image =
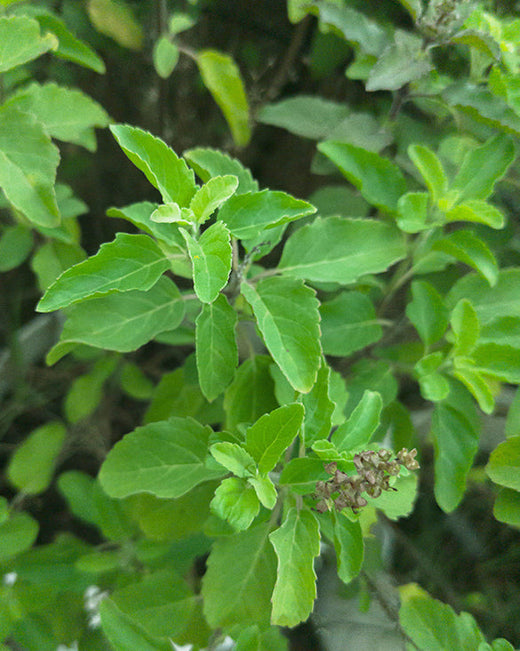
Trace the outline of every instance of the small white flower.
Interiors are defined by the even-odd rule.
[[[6,586],[10,586],[14,585],[17,580],[18,576],[16,572],[10,572],[3,575],[3,584]]]
[[[91,629],[96,629],[100,627],[101,625],[101,618],[99,612],[97,612],[90,616],[90,617],[88,621],[88,627]]]
[[[192,651],[194,645],[190,644],[182,645],[178,645],[172,641],[171,640],[172,648],[176,651]]]
[[[229,651],[234,648],[235,644],[235,642],[230,636],[226,636],[222,642],[219,646],[219,651]]]
[[[68,646],[61,644],[57,647],[56,651],[78,651],[78,643],[76,640],[72,642],[71,646]]]
[[[100,593],[100,588],[96,585],[91,585],[86,588],[84,595],[84,598],[87,599],[91,598],[95,596]]]
[[[92,629],[100,628],[101,622],[101,618],[99,612],[99,607],[102,600],[109,595],[108,591],[103,591],[96,585],[91,585],[84,591],[84,608],[88,615],[88,627]]]
[[[99,608],[101,601],[108,595],[108,591],[101,591],[99,587],[94,585],[88,587],[85,591],[84,596],[84,607],[87,612],[92,615],[96,614]]]

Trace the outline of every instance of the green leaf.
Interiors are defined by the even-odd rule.
[[[30,266],[37,279],[37,282],[40,293],[44,293],[56,280],[63,272],[72,266],[82,262],[86,257],[85,251],[79,245],[55,240],[48,240],[37,249],[33,254],[30,260]]]
[[[400,623],[406,633],[420,649],[431,651],[447,651],[453,649],[457,649],[461,651],[474,651],[481,642],[485,642],[485,638],[479,630],[473,617],[464,611],[457,615],[450,606],[432,598],[416,584],[409,584],[400,587],[401,604],[399,612]]]
[[[37,494],[46,490],[51,482],[58,456],[63,446],[66,435],[66,429],[60,421],[51,421],[32,431],[19,447],[15,450],[7,468],[7,477],[10,483],[23,493],[28,494]]]
[[[435,203],[446,194],[448,187],[448,180],[441,162],[435,153],[427,147],[413,144],[408,149],[408,155],[421,174],[430,193]]]
[[[203,424],[208,424],[221,422],[223,418],[222,404],[220,400],[210,404],[205,398],[200,389],[196,364],[195,354],[191,354],[185,361],[184,365],[171,372],[163,374],[160,381],[155,388],[151,403],[144,417],[144,423],[154,422],[160,420],[165,420],[172,416],[191,416]]]
[[[358,45],[362,51],[377,56],[382,53],[387,41],[387,37],[383,28],[376,22],[371,20],[363,13],[345,5],[331,2],[312,2],[309,9],[313,14],[318,15],[321,27],[329,30]]]
[[[123,497],[145,491],[164,498],[172,498],[179,497],[200,483],[224,476],[224,471],[205,465],[208,454],[208,441],[211,430],[208,426],[204,427],[191,418],[174,418],[167,421],[160,421],[140,427],[128,434],[111,449],[100,470],[99,479],[105,491],[112,497]]]
[[[520,493],[519,491],[507,488],[503,488],[497,495],[493,509],[493,516],[499,521],[515,527],[520,527]]]
[[[103,397],[103,387],[105,382],[113,373],[118,363],[117,356],[104,356],[97,361],[89,372],[74,379],[71,384],[66,394],[64,405],[64,412],[67,419],[70,423],[76,423],[90,415],[98,408]]]
[[[305,410],[302,432],[302,439],[307,447],[317,440],[327,438],[330,432],[332,424],[332,418],[336,405],[331,399],[329,392],[331,369],[326,363],[323,362],[318,373],[316,382],[310,392],[302,396],[301,400]]]
[[[413,299],[406,307],[406,314],[415,327],[425,345],[429,346],[439,340],[443,335],[448,324],[448,311],[441,296],[431,284],[425,281],[414,281],[411,286]]]
[[[271,607],[270,600],[276,578],[276,557],[269,541],[269,525],[264,523],[245,531],[218,539],[214,544],[207,562],[207,570],[202,581],[202,595],[204,599],[204,615],[212,628],[230,627],[236,624],[243,626],[254,622],[260,626],[267,625],[270,619]]]
[[[426,375],[435,371],[439,369],[445,360],[445,354],[441,351],[438,351],[424,355],[421,359],[416,362],[414,369],[415,374],[419,377]]]
[[[481,146],[470,150],[466,155],[450,189],[455,192],[459,202],[470,199],[479,200],[486,200],[493,192],[495,183],[502,179],[515,158],[515,149],[511,138],[505,135],[496,135]]]
[[[8,226],[2,231],[0,239],[0,272],[8,271],[17,267],[24,262],[29,255],[33,247],[34,243],[33,236],[31,230],[25,226],[18,224],[14,226]]]
[[[120,372],[120,386],[128,395],[137,400],[149,400],[153,394],[154,386],[151,381],[138,365],[131,362],[125,362],[122,366]]]
[[[359,195],[356,190],[342,185],[328,185],[321,187],[310,195],[309,200],[312,204],[316,206],[318,214],[323,217],[328,216],[346,214],[354,214],[360,217],[366,217],[370,211],[370,207],[366,201]]]
[[[53,227],[59,225],[60,217],[56,201],[54,186],[56,171],[59,161],[59,151],[52,143],[43,126],[36,121],[34,117],[13,107],[4,105],[0,109],[0,186],[9,202],[20,211],[32,222],[40,226]]]
[[[157,204],[145,201],[137,203],[121,208],[112,207],[107,212],[107,216],[126,220],[133,224],[139,229],[149,234],[167,244],[174,250],[175,256],[172,252],[171,262],[177,257],[179,261],[186,260],[188,272],[182,275],[191,278],[192,274],[188,257],[185,251],[185,243],[180,233],[180,229],[170,224],[158,223],[150,220],[151,216],[158,208]]]
[[[520,384],[520,350],[507,345],[503,345],[492,343],[479,345],[473,352],[472,357],[476,366],[484,373],[492,376],[502,381],[514,384]]]
[[[38,584],[43,587],[56,590],[57,580],[59,576],[59,585],[62,591],[79,593],[83,592],[92,581],[92,577],[81,575],[75,568],[75,562],[81,556],[91,551],[91,547],[77,538],[66,532],[62,532],[55,541],[49,544],[36,546],[28,552],[15,559],[10,563],[10,567],[18,573],[20,579],[24,579],[31,583]],[[37,528],[36,522],[32,522],[36,534]],[[22,514],[28,518],[27,514]],[[1,538],[3,543],[5,538]]]
[[[460,299],[467,298],[473,306],[480,322],[483,327],[502,317],[520,317],[520,269],[516,268],[500,269],[497,282],[494,287],[490,287],[489,283],[476,273],[468,274],[456,282],[448,294],[446,301],[448,307],[454,307]]]
[[[95,524],[99,529],[105,538],[119,542],[131,539],[137,535],[135,523],[129,520],[128,514],[125,508],[126,505],[119,500],[110,498],[101,487],[99,481],[93,481],[90,497],[93,503],[95,515]]]
[[[508,105],[504,99],[492,93],[485,87],[466,82],[459,82],[447,87],[442,94],[447,103],[458,108],[476,121],[499,130],[518,136],[520,132],[520,116]]]
[[[350,583],[359,573],[363,564],[364,550],[363,536],[359,520],[354,522],[350,520],[344,515],[340,513],[336,514],[332,514],[334,529],[334,544],[337,560],[337,569],[339,578],[346,584]]]
[[[108,572],[120,570],[121,564],[121,555],[119,550],[109,550],[105,551],[94,551],[78,558],[74,566],[81,572],[96,574],[102,574]]]
[[[352,283],[365,274],[382,272],[406,255],[406,248],[403,236],[395,226],[373,220],[349,219],[338,217],[330,217],[323,219],[318,217],[314,222],[303,227],[292,234],[285,245],[279,265],[280,270],[294,277],[323,282],[336,282],[347,285]]]
[[[371,204],[386,212],[394,213],[397,208],[397,203],[400,196],[406,192],[406,182],[399,168],[391,161],[382,157],[375,153],[346,143],[331,141],[326,141],[318,145],[318,150],[327,156],[339,169],[346,178],[361,191],[364,198]]]
[[[100,605],[99,610],[101,618],[101,626],[103,631],[115,651],[171,651],[171,644],[167,641],[158,639],[149,634],[132,618],[125,614],[109,599],[103,599]]]
[[[413,19],[415,21],[417,21],[423,13],[423,9],[422,5],[421,0],[398,0],[402,6],[406,9]]]
[[[114,241],[102,244],[97,254],[65,271],[49,288],[38,304],[37,310],[41,312],[50,312],[90,298],[97,297],[115,292],[123,292],[133,290],[149,290],[169,267],[168,260],[155,242],[147,235],[137,234],[117,233]]]
[[[481,329],[479,343],[494,343],[508,345],[514,348],[520,348],[520,317],[510,316],[512,317],[500,317],[487,324]]]
[[[260,230],[283,224],[317,212],[315,207],[305,201],[297,199],[288,194],[278,191],[263,190],[259,192],[252,192],[237,194],[230,198],[221,209],[218,216],[228,227],[232,235],[240,239],[254,238]]]
[[[241,423],[253,423],[264,414],[269,412],[277,407],[277,403],[274,392],[274,383],[269,371],[272,361],[269,356],[257,355],[244,361],[238,368],[233,381],[226,391],[224,399],[224,406],[226,414],[225,429],[234,430]]]
[[[252,625],[242,630],[236,641],[235,651],[288,651],[288,643],[287,639],[280,631],[277,627],[272,627],[262,631],[257,625]],[[508,651],[507,649],[502,651]]]
[[[12,16],[8,17],[2,16],[0,20],[0,41],[2,45],[0,56],[0,73],[1,73],[32,60],[50,50],[55,50],[58,46],[58,41],[54,35],[46,34],[42,37],[40,33],[40,27],[37,21],[25,16]]]
[[[212,303],[227,283],[231,269],[232,251],[229,231],[222,222],[216,222],[209,227],[200,237],[198,241],[183,228],[181,232],[186,242],[193,267],[194,287],[198,298],[204,303]]]
[[[67,313],[68,318],[63,329],[59,343],[48,353],[47,362],[52,364],[70,351],[74,344],[81,343],[100,348],[122,352],[128,352],[139,348],[159,333],[178,326],[184,317],[184,304],[179,290],[169,278],[162,277],[151,289],[145,292],[133,291],[91,299],[70,307]]]
[[[111,125],[110,130],[125,153],[135,166],[143,172],[150,183],[160,191],[164,203],[176,203],[183,207],[187,207],[196,191],[196,186],[193,173],[182,159],[160,139],[141,129],[125,125]]]
[[[4,563],[19,554],[25,551],[31,547],[35,541],[38,534],[38,523],[28,514],[24,512],[17,512],[0,524],[0,538],[2,541],[0,548],[0,563]]]
[[[222,519],[225,520],[237,531],[248,529],[252,522],[259,512],[260,502],[253,487],[249,485],[242,479],[235,477],[231,477],[224,480],[215,492],[215,496],[211,503],[211,510]]]
[[[455,350],[457,355],[468,355],[474,348],[479,338],[480,328],[477,315],[471,303],[466,299],[461,299],[453,309],[450,320],[451,327],[455,337]]]
[[[398,225],[401,230],[407,233],[417,233],[432,227],[428,220],[429,195],[424,192],[410,192],[401,196],[397,204],[397,211],[396,220]]]
[[[235,144],[240,147],[245,145],[249,142],[251,135],[249,123],[249,107],[242,79],[238,68],[232,57],[217,51],[207,49],[198,52],[196,61],[205,86],[210,92],[222,111],[231,131]]]
[[[80,471],[70,470],[59,475],[57,482],[57,487],[60,493],[67,503],[68,507],[73,515],[91,524],[97,524],[97,512],[92,498],[94,479],[88,475]]]
[[[435,453],[435,494],[438,505],[447,513],[452,512],[458,505],[464,493],[467,475],[472,465],[474,457],[478,449],[478,433],[463,413],[446,404],[437,403],[432,418],[432,435]]]
[[[33,83],[12,96],[7,104],[22,111],[30,113],[43,125],[50,136],[56,139],[80,145],[92,152],[96,150],[96,139],[94,127],[103,128],[109,124],[109,117],[105,110],[96,102],[79,90],[61,87],[54,83],[41,84]]]
[[[511,643],[506,640],[507,639],[501,638],[497,638],[490,644],[489,650],[487,647],[487,643],[483,643],[479,646],[478,651],[515,651],[515,650]]]
[[[193,197],[190,203],[190,208],[195,216],[197,224],[203,224],[213,213],[217,209],[233,195],[238,187],[238,180],[236,176],[231,175],[211,177],[196,193]]]
[[[448,381],[441,373],[435,372],[423,375],[418,378],[421,395],[424,399],[433,402],[438,402],[443,400],[448,396],[450,387]]]
[[[311,612],[316,594],[316,575],[314,569],[314,558],[320,553],[320,536],[318,523],[314,515],[308,510],[304,509],[298,510],[293,507],[288,512],[282,525],[269,536],[278,558],[277,578],[272,597],[273,610],[271,620],[273,624],[292,627],[307,619]]]
[[[232,157],[221,151],[209,148],[196,148],[184,152],[183,156],[205,184],[212,178],[219,176],[232,175],[236,176],[239,182],[236,194],[240,194],[258,191],[258,184],[253,178],[249,169],[245,168],[240,161]]]
[[[157,73],[161,78],[166,79],[171,75],[177,64],[179,57],[179,50],[176,44],[166,35],[161,35],[154,45],[153,52],[153,59],[154,67]]]
[[[436,241],[433,245],[432,249],[441,251],[474,268],[481,275],[486,279],[491,286],[495,285],[497,281],[499,270],[495,257],[485,242],[470,231],[466,230],[457,230]]]
[[[212,455],[218,463],[238,477],[242,478],[254,476],[256,473],[256,463],[254,458],[242,447],[235,443],[226,441],[213,444],[210,449]]]
[[[494,482],[502,486],[518,491],[520,490],[520,436],[514,436],[499,444],[495,450],[491,453],[488,464],[486,466],[486,473]]]
[[[330,439],[339,452],[345,451],[349,452],[363,449],[369,442],[373,434],[379,425],[381,413],[383,406],[381,395],[376,392],[366,390],[363,395],[360,401],[346,422],[338,427]]]
[[[421,39],[411,33],[395,30],[395,42],[387,47],[371,69],[365,86],[367,91],[391,90],[396,91],[412,81],[418,80],[428,74],[433,67],[428,56],[428,52],[422,47],[423,43]]]
[[[111,38],[121,46],[130,50],[137,51],[141,49],[144,36],[143,29],[140,24],[136,19],[127,3],[120,0],[88,0],[87,9],[90,19],[97,31]]]
[[[275,384],[275,396],[280,406],[294,402],[299,396],[297,390],[296,392],[277,365],[273,363],[270,368],[270,372]]]
[[[477,51],[496,61],[500,60],[501,56],[501,49],[500,45],[492,35],[479,30],[468,29],[464,29],[452,35],[450,39],[451,43],[460,43],[468,46],[473,49],[472,56],[477,55],[475,58],[478,62],[478,56]],[[476,13],[480,10],[476,10]]]
[[[324,469],[325,462],[322,459],[309,457],[294,458],[285,465],[280,476],[279,482],[281,486],[289,486],[294,493],[304,495],[314,493],[318,481],[331,478]]]
[[[246,448],[258,464],[259,472],[264,473],[270,472],[275,467],[283,453],[292,442],[298,433],[302,425],[304,416],[304,407],[299,403],[293,403],[278,408],[270,413],[264,415],[246,431]]]
[[[267,509],[272,510],[276,503],[278,495],[275,487],[268,475],[263,476],[259,475],[256,477],[249,477],[248,480],[249,484],[253,487],[262,505]]]
[[[324,140],[333,129],[338,126],[349,116],[351,112],[347,105],[311,95],[301,95],[285,99],[276,103],[266,105],[261,109],[256,117],[259,122],[283,128],[297,135],[315,140]]]
[[[9,505],[8,501],[5,497],[1,496],[0,497],[0,524],[2,524],[8,519],[9,513]]]
[[[196,321],[196,355],[199,380],[201,389],[206,398],[211,401],[223,392],[233,379],[238,362],[238,351],[235,336],[235,329],[237,322],[237,313],[229,304],[224,295],[219,295],[213,303],[205,304]]]
[[[361,399],[366,389],[377,391],[382,397],[384,406],[389,405],[397,397],[398,385],[393,373],[393,368],[386,360],[375,360],[362,359],[351,367],[351,372],[348,381],[348,402],[344,410],[344,415],[350,415]]]
[[[372,152],[378,152],[385,148],[392,143],[394,139],[392,134],[384,125],[382,126],[378,120],[373,114],[365,112],[357,112],[352,114],[328,134],[327,139],[335,141],[344,142]],[[349,213],[358,216],[362,216],[358,211]],[[358,200],[363,199],[358,194]]]
[[[509,407],[506,421],[505,430],[506,437],[520,436],[520,388],[517,388],[513,399]]]
[[[396,521],[400,518],[407,517],[412,513],[417,495],[418,478],[414,473],[407,476],[398,476],[392,486],[396,491],[384,491],[378,498],[372,498],[366,494],[367,502],[375,508],[383,512],[385,516],[391,520]]]
[[[349,455],[347,452],[340,453],[332,442],[326,439],[316,441],[312,446],[312,449],[320,459],[321,459],[325,462],[338,461],[344,461],[348,459]]]
[[[505,135],[496,135],[481,146],[468,151],[456,176],[451,187],[451,191],[456,191],[459,202],[470,199],[485,200],[493,193],[495,183],[503,177],[515,158],[515,149],[512,139]]]
[[[248,255],[248,259],[252,261],[258,261],[272,251],[281,240],[285,233],[288,224],[281,224],[272,228],[268,227],[257,232],[256,236],[241,241],[241,243]]]
[[[332,425],[336,426],[342,423],[344,419],[344,412],[348,399],[348,392],[345,385],[345,380],[339,372],[332,369],[331,368],[329,384],[329,393],[332,400],[335,404],[335,408],[332,417]]]
[[[376,315],[374,307],[370,299],[365,295],[358,292],[342,292],[332,300],[323,302],[320,306],[322,341],[323,352],[327,355],[342,356],[347,356],[379,340],[382,336],[383,332]]]
[[[495,404],[495,397],[498,391],[499,387],[494,379],[476,368],[473,360],[462,357],[456,357],[454,360],[454,368],[451,373],[456,378],[465,385],[477,401],[482,411],[487,414],[492,414]]]
[[[176,223],[180,225],[191,225],[191,220],[186,216],[177,203],[165,203],[167,204],[160,205],[154,210],[150,216],[150,220],[153,222],[163,224],[171,224]]]
[[[495,229],[499,229],[503,228],[505,221],[504,215],[494,206],[480,200],[470,200],[449,209],[445,215],[448,222],[465,221],[483,224]]]
[[[503,638],[496,638],[491,645],[491,651],[515,651],[514,648],[510,642]]]
[[[73,33],[69,31],[64,22],[52,14],[46,13],[44,9],[40,14],[36,13],[35,17],[41,28],[52,33],[58,40],[58,46],[54,53],[57,57],[68,60],[80,65],[91,69],[101,74],[105,74],[105,65],[103,61],[87,44],[75,37]]]
[[[261,280],[255,287],[243,281],[240,290],[252,308],[266,345],[273,358],[296,391],[304,393],[310,391],[315,381],[321,361],[321,350],[319,338],[319,320],[318,303],[314,291],[304,285],[302,281],[287,278],[274,277]]]
[[[175,11],[170,17],[168,25],[168,30],[171,35],[176,35],[184,31],[188,30],[196,24],[196,20],[191,16],[187,13],[179,11]]]
[[[200,549],[204,554],[211,543],[200,533],[210,514],[209,505],[219,481],[210,481],[199,485],[178,499],[159,499],[148,493],[142,493],[127,499],[124,504],[130,504],[132,520],[137,521],[140,529],[149,541],[166,542],[169,547],[172,541],[178,541],[180,545],[186,546],[187,565],[190,566],[190,552],[197,556]],[[175,562],[176,569],[180,571],[182,565],[186,559],[182,558]]]

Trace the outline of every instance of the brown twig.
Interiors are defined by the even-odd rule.
[[[274,77],[266,94],[266,101],[272,101],[277,97],[285,84],[295,63],[299,56],[302,47],[307,37],[312,21],[312,17],[308,14],[297,26],[293,32],[291,41],[277,72]]]

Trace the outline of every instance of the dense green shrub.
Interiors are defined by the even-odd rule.
[[[275,71],[262,69],[262,45],[251,38],[234,57],[224,52],[225,37],[204,43],[204,32],[221,4],[192,2],[185,12],[168,3],[90,0],[84,4],[0,1],[0,68],[3,102],[0,108],[1,268],[7,290],[29,293],[11,303],[8,331],[10,375],[5,387],[6,497],[0,498],[0,631],[5,648],[167,650],[175,643],[214,648],[229,635],[239,651],[287,649],[285,633],[310,617],[316,596],[315,562],[323,548],[335,551],[338,577],[359,596],[373,591],[372,573],[381,561],[376,521],[385,526],[413,513],[423,462],[434,449],[434,495],[441,513],[454,513],[464,498],[469,477],[489,494],[495,490],[494,517],[512,527],[520,526],[520,392],[509,402],[505,430],[489,450],[480,445],[481,413],[492,415],[505,388],[520,384],[520,255],[517,213],[520,53],[520,21],[498,6],[462,0],[402,0],[385,4],[354,0],[287,0],[294,35]],[[400,608],[395,616],[404,647],[428,650],[513,649],[503,638],[489,644],[473,617],[437,600],[410,581],[399,588]],[[127,91],[142,66],[142,88],[156,86],[158,138],[145,128],[122,123],[133,118],[91,98],[80,87],[102,96],[93,78],[106,72],[95,46],[128,70]],[[312,155],[312,190],[304,200],[282,190],[262,189],[241,158],[258,167],[262,138],[288,131],[284,144]],[[95,180],[107,194],[106,164],[96,152],[95,129],[109,126],[119,152],[104,140],[103,151],[117,170],[107,215],[117,224],[113,238],[96,237],[96,226],[79,218],[89,210],[70,187],[85,188],[81,170],[99,170]],[[62,315],[62,333],[47,353],[45,378],[56,390],[32,386],[20,332],[35,311]],[[167,102],[173,84],[189,88],[191,103],[206,106],[208,118],[179,116],[194,134],[177,133]],[[52,508],[66,502],[67,524],[46,523],[42,500]],[[164,141],[191,142],[181,155]],[[428,418],[428,434],[417,429],[418,414]],[[140,180],[126,164],[120,150],[144,176]],[[71,62],[90,70],[86,75],[72,72]],[[38,290],[26,272],[26,260],[37,278]],[[306,61],[299,86],[292,75]],[[135,109],[145,114],[148,97]]]

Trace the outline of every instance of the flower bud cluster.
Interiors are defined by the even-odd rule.
[[[383,491],[397,490],[390,486],[390,477],[399,475],[400,467],[404,466],[409,470],[415,470],[420,467],[416,459],[417,449],[409,451],[404,447],[394,458],[392,451],[385,449],[374,451],[367,450],[353,456],[353,461],[358,474],[351,476],[339,470],[335,461],[324,465],[325,469],[332,477],[326,481],[319,481],[316,485],[315,496],[318,502],[315,508],[320,512],[329,511],[333,506],[338,512],[349,506],[355,514],[368,503],[363,493],[375,498],[379,497]]]

